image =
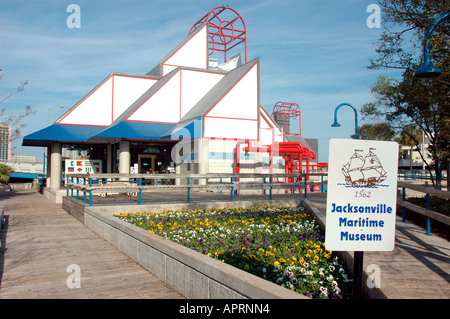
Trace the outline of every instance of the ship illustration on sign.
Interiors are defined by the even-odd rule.
[[[364,151],[356,149],[354,153],[351,157],[348,163],[343,166],[342,169],[346,184],[351,186],[358,187],[371,187],[376,186],[382,182],[386,179],[386,172],[383,167],[377,155],[373,152],[376,148],[370,148],[368,153],[363,157],[360,153]]]

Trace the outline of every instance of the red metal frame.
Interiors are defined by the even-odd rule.
[[[300,106],[296,103],[284,102],[278,101],[274,106],[272,114],[272,119],[274,119],[274,114],[279,114],[283,119],[284,126],[283,129],[283,133],[289,135],[301,135],[301,113]],[[293,119],[297,119],[298,117],[299,121],[299,133],[287,132],[287,130],[286,126],[287,120]]]
[[[209,56],[216,52],[224,52],[224,62],[227,62],[227,52],[240,44],[244,43],[245,49],[245,63],[247,63],[247,35],[245,22],[237,11],[227,6],[219,6],[209,12],[193,25],[189,31],[189,34],[200,25],[208,21],[209,37]]]
[[[306,173],[310,173],[311,170],[316,171],[328,169],[328,164],[324,163],[310,164],[310,159],[317,159],[315,152],[308,148],[303,146],[300,142],[275,142],[270,145],[265,145],[261,147],[256,147],[252,146],[251,141],[247,139],[236,142],[235,162],[236,174],[240,174],[240,149],[241,145],[247,145],[244,149],[244,153],[253,152],[262,152],[269,153],[270,160],[269,161],[269,173],[273,175],[273,156],[283,156],[285,163],[285,174],[302,173],[303,167],[303,159],[306,159]],[[286,182],[293,182],[293,178],[286,178]],[[307,176],[307,180],[309,180],[309,176]]]

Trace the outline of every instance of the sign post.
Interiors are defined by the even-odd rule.
[[[388,142],[365,140],[334,139],[330,140],[329,158],[327,204],[326,213],[325,248],[334,251],[354,251],[354,297],[359,298],[362,293],[363,251],[390,251],[394,249],[395,237],[396,203],[398,163],[398,144],[394,142]]]

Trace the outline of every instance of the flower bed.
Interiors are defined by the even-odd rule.
[[[266,206],[245,209],[233,208],[198,210],[166,211],[155,213],[120,214],[115,216],[130,223],[216,259],[313,298],[348,298],[351,291],[351,281],[338,257],[324,248],[323,235],[314,218],[301,207],[278,207]]]

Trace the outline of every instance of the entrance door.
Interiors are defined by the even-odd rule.
[[[138,154],[138,173],[143,174],[154,174],[155,172],[155,167],[156,155],[144,155],[140,154],[139,156]]]

